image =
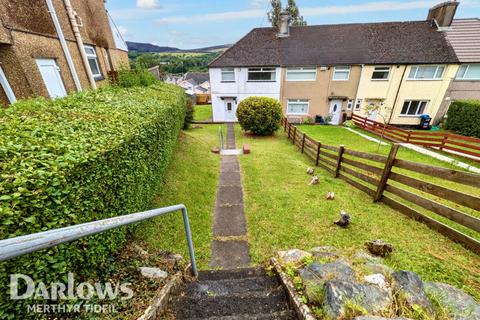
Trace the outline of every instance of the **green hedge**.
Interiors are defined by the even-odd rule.
[[[108,88],[77,94],[52,101],[38,99],[19,102],[8,109],[0,111],[0,239],[22,235],[140,211],[148,209],[171,158],[185,117],[185,97],[182,88],[160,83],[150,87],[125,88]],[[67,272],[74,272],[78,276],[95,277],[108,262],[112,255],[122,244],[126,237],[127,230],[123,228],[14,259],[0,264],[0,318],[16,318],[25,312],[25,301],[10,301],[8,288],[9,274],[16,273],[27,274],[40,281],[49,282],[65,280]]]
[[[472,100],[470,101],[457,101],[453,102],[449,108],[447,115],[448,115],[446,123],[446,129],[454,131],[462,135],[476,137],[480,138],[480,100]]]

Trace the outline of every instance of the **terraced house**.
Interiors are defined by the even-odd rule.
[[[106,11],[104,0],[40,0],[22,1],[0,0],[0,105],[7,105],[21,98],[40,96],[55,98],[64,96],[69,93],[106,84],[107,74],[123,65],[128,65],[127,47]]]
[[[272,28],[258,28],[253,30],[216,60],[210,64],[213,116],[215,121],[235,121],[235,106],[246,96],[260,95],[277,98],[282,102],[284,113],[291,121],[303,121],[307,118],[322,119],[334,124],[340,124],[354,112],[360,115],[366,115],[366,107],[373,104],[381,107],[377,112],[367,114],[372,120],[382,121],[383,117],[390,123],[398,125],[418,125],[421,113],[435,117],[443,104],[446,93],[459,70],[460,61],[448,35],[456,30],[458,22],[453,19],[459,2],[446,2],[433,7],[424,21],[348,24],[292,27],[288,23],[288,16],[283,16],[283,23],[280,30]],[[477,82],[472,87],[480,90]]]

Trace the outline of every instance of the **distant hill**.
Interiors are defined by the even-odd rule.
[[[128,50],[132,51],[143,52],[166,53],[208,53],[212,52],[223,51],[230,47],[230,44],[226,45],[222,45],[193,49],[184,50],[174,47],[163,46],[159,46],[148,43],[143,43],[127,41]]]

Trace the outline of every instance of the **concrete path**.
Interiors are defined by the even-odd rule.
[[[247,232],[244,211],[243,194],[239,164],[237,156],[231,155],[221,155],[221,163],[220,174],[214,213],[214,223],[213,230],[214,240],[212,244],[212,258],[210,266],[215,268],[220,267],[226,269],[231,269],[241,267],[246,267],[250,264],[249,246],[246,237]],[[230,122],[227,127],[227,149],[235,149],[235,142],[234,125]]]

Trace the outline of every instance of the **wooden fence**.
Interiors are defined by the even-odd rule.
[[[473,231],[480,232],[480,219],[463,211],[459,208],[473,209],[477,214],[480,209],[480,197],[447,188],[428,181],[428,177],[419,179],[410,176],[410,172],[418,173],[468,186],[480,192],[480,175],[472,173],[444,168],[398,159],[396,157],[400,144],[393,145],[388,156],[350,150],[341,145],[338,147],[326,145],[310,137],[293,124],[289,123],[287,119],[282,119],[282,125],[288,137],[315,165],[324,169],[337,178],[343,179],[348,183],[371,196],[374,202],[380,201],[409,217],[424,223],[429,227],[441,233],[454,241],[462,244],[467,248],[480,255],[480,241],[453,228],[407,205],[414,204],[438,215],[449,219]],[[405,186],[450,202],[454,204],[455,209],[442,203],[405,189],[399,186]],[[399,167],[404,174],[391,170]]]
[[[471,137],[447,133],[424,131],[426,132],[406,130],[394,126],[388,125],[384,128],[384,123],[378,122],[353,114],[352,117],[353,122],[358,126],[367,131],[378,135],[382,135],[382,130],[385,138],[392,141],[397,142],[409,143],[425,147],[429,147],[451,152],[465,156],[477,157],[477,159],[473,158],[472,159],[480,162],[480,139]]]

